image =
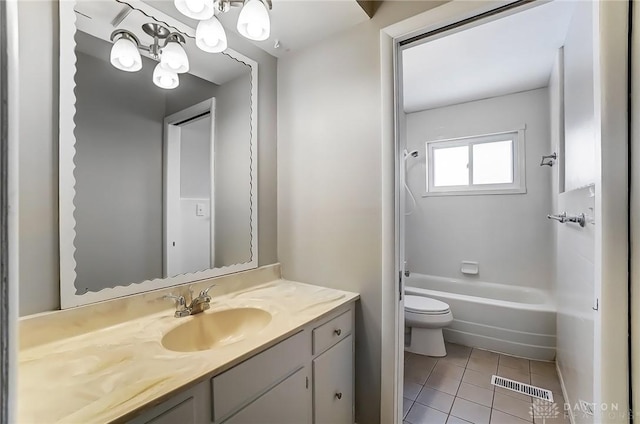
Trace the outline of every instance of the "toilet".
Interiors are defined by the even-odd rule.
[[[404,307],[405,309],[405,325],[410,328],[411,336],[410,345],[405,347],[405,350],[417,354],[436,357],[441,357],[446,356],[446,352],[442,330],[442,328],[449,325],[453,320],[453,316],[447,303],[438,300],[420,296],[410,295],[406,295]]]

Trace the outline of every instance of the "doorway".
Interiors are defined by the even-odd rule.
[[[593,422],[594,414],[603,413],[591,407],[600,403],[626,405],[627,386],[618,382],[625,381],[629,369],[618,364],[628,362],[624,332],[627,324],[626,311],[612,306],[623,302],[619,295],[621,287],[626,298],[626,277],[617,271],[625,266],[626,254],[622,254],[623,262],[613,262],[604,249],[624,253],[626,249],[622,242],[608,244],[602,234],[617,234],[625,239],[626,228],[614,219],[628,212],[606,207],[606,198],[616,198],[624,204],[627,198],[612,183],[627,184],[623,175],[615,175],[613,180],[602,179],[603,172],[613,167],[612,156],[625,163],[626,135],[616,131],[626,127],[624,120],[612,119],[609,112],[616,109],[625,116],[626,101],[603,104],[601,92],[611,90],[624,93],[626,84],[610,72],[614,69],[620,70],[620,63],[626,64],[626,28],[616,28],[611,17],[616,17],[618,22],[626,22],[627,5],[614,6],[606,3],[588,3],[582,13],[582,19],[570,16],[569,25],[583,22],[593,36],[591,51],[591,91],[589,100],[572,98],[572,84],[584,75],[574,74],[567,86],[555,87],[555,92],[564,96],[569,90],[569,99],[554,97],[571,110],[561,115],[554,108],[548,93],[549,114],[548,118],[556,133],[569,136],[570,151],[556,163],[551,184],[555,194],[548,202],[549,215],[559,214],[561,208],[581,210],[602,218],[593,222],[586,245],[591,246],[574,259],[571,251],[560,249],[558,243],[574,243],[566,226],[552,229],[554,253],[550,267],[555,272],[546,278],[550,294],[555,298],[569,293],[557,279],[573,280],[565,275],[568,269],[581,274],[575,281],[585,281],[583,277],[589,275],[590,286],[581,286],[579,291],[590,295],[577,298],[569,294],[563,301],[579,300],[574,306],[581,318],[577,321],[558,320],[559,347],[563,346],[558,358],[561,365],[564,353],[566,380],[562,393],[568,397],[567,401],[575,418],[585,416],[583,421]],[[406,268],[407,248],[404,238],[407,225],[406,213],[414,209],[412,197],[424,205],[436,198],[429,194],[429,167],[437,166],[429,155],[428,141],[446,141],[447,135],[437,134],[431,140],[425,136],[420,142],[423,146],[409,145],[402,76],[404,50],[435,41],[441,42],[452,35],[515,16],[549,7],[555,3],[517,2],[509,6],[496,8],[486,4],[478,5],[474,11],[451,8],[447,13],[440,7],[423,15],[421,31],[417,27],[419,19],[414,19],[413,25],[397,26],[384,31],[394,38],[397,65],[396,138],[396,261],[398,274],[402,279],[398,286],[398,300],[396,312],[398,357],[397,376],[401,380],[405,363],[402,359],[403,319],[406,276],[424,264],[414,259]],[[592,148],[578,147],[579,156],[572,152],[572,122],[586,110],[590,114],[593,136]],[[551,76],[549,72],[545,86],[525,87],[510,93],[484,94],[485,99],[548,87]],[[573,73],[572,65],[585,51],[569,51],[569,63],[561,62],[560,68]],[[563,145],[561,137],[549,137],[548,150],[561,151]],[[593,164],[589,175],[582,181],[575,171],[589,161]],[[416,168],[422,176],[406,178],[405,166]],[[418,149],[420,159],[408,164],[406,154]],[[590,267],[584,263],[576,267],[578,261],[589,255],[589,248],[593,259]],[[400,394],[396,399],[398,420],[405,417],[400,410],[403,401]],[[608,130],[614,142],[604,147],[601,141]],[[474,56],[478,50],[459,50],[460,55]],[[487,135],[481,132],[476,134],[458,134],[450,138]],[[598,64],[597,59],[604,54],[612,62]],[[420,185],[419,195],[407,190],[406,185],[415,190],[417,180]],[[590,337],[571,338],[571,332],[585,333]],[[568,59],[562,50],[555,58],[555,62]],[[425,110],[431,110],[452,105],[438,105],[434,103]],[[456,104],[479,101],[482,97],[464,100]],[[568,81],[556,71],[556,81]],[[603,302],[611,302],[610,309],[603,311]],[[612,284],[604,288],[602,282],[605,277]],[[569,168],[568,178],[558,170]],[[604,340],[616,340],[617,349]],[[551,225],[543,215],[541,225]],[[584,151],[592,155],[590,159],[584,160]],[[412,230],[413,237],[425,236]],[[450,86],[439,79],[442,88]],[[490,274],[487,267],[480,275]],[[557,126],[568,124],[568,130]],[[453,196],[445,200],[451,205]],[[451,340],[455,332],[448,332]]]
[[[215,267],[215,171],[215,97],[165,118],[164,133],[165,142],[164,153],[164,176],[165,180],[164,213],[164,277],[174,277],[178,275]]]

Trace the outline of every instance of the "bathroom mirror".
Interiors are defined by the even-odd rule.
[[[194,28],[140,0],[85,0],[74,2],[60,2],[60,265],[61,307],[67,308],[131,294],[182,284],[257,267],[257,139],[257,63],[228,47],[223,53],[208,53],[196,47]],[[188,72],[163,75],[158,56],[153,54],[154,30],[161,49],[169,39],[182,46],[188,59]],[[140,47],[139,63],[114,63],[112,48],[122,38],[134,39]],[[129,73],[121,68],[132,65],[141,69]]]

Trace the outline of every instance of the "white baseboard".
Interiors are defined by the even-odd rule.
[[[561,387],[562,393],[565,403],[569,403],[569,405],[573,405],[572,404],[568,396],[568,395],[562,374],[560,369],[559,364],[556,357],[556,369],[559,379]],[[576,424],[574,413],[572,407],[570,407],[568,413],[569,411],[569,419],[572,424]],[[565,410],[565,405],[562,405],[563,414]]]

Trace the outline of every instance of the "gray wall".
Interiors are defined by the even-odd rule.
[[[20,241],[20,316],[59,309],[58,188],[58,12],[57,2],[41,1],[19,2],[20,94]],[[259,65],[259,123],[258,127],[259,155],[259,265],[277,262],[276,135],[276,83],[277,59],[238,37],[230,36],[230,45],[257,61]]]
[[[390,147],[382,144],[382,106],[380,47],[380,29],[405,18],[437,6],[438,2],[384,1],[372,19],[281,59],[278,66],[278,252],[285,278],[335,288],[359,292],[361,296],[356,312],[356,420],[360,423],[380,423],[381,373],[382,289],[394,283],[382,277],[382,212],[383,168],[394,166],[382,160],[382,151]]]
[[[550,154],[549,104],[547,88],[534,90],[409,114],[407,116],[407,150],[419,149],[420,157],[407,159],[407,181],[418,203],[413,213],[406,217],[406,256],[410,272],[447,277],[486,281],[505,284],[550,289],[553,282],[554,243],[553,236],[554,223],[545,218],[547,214],[552,213],[551,169],[539,166],[540,156]],[[526,194],[439,196],[422,197],[425,191],[425,141],[477,135],[521,129],[525,124]],[[477,261],[480,265],[480,273],[476,276],[461,274],[460,269],[462,260]]]
[[[75,285],[79,293],[162,277],[163,210],[162,205],[163,153],[163,121],[165,114],[165,92],[152,83],[153,61],[145,58],[143,69],[136,73],[124,73],[110,65],[104,60],[78,52],[76,80],[76,155],[75,160],[76,196],[74,201],[76,225],[75,253],[77,278]]]
[[[216,119],[215,162],[215,266],[224,266],[247,262],[251,259],[251,228],[247,225],[251,218],[251,201],[249,189],[251,185],[250,170],[251,165],[249,145],[242,141],[251,139],[251,128],[245,124],[247,118],[244,113],[250,109],[251,96],[250,89],[250,75],[244,75],[221,86],[217,96]]]
[[[165,110],[166,116],[170,115],[213,97],[218,93],[218,86],[210,82],[189,74],[180,74],[180,85],[176,89],[170,90],[164,90],[166,98]]]

